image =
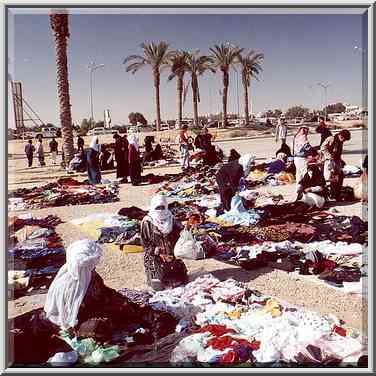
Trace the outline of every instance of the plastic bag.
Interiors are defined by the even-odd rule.
[[[57,353],[47,361],[49,363],[54,366],[63,366],[72,365],[76,363],[78,359],[78,355],[76,351],[73,351],[69,352],[61,352]]]
[[[185,229],[181,233],[179,238],[174,248],[174,253],[175,257],[180,258],[195,260],[201,259],[205,257],[204,251],[202,246],[193,236],[192,231]]]

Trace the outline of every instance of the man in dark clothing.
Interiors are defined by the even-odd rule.
[[[232,161],[222,166],[216,174],[216,178],[219,189],[222,204],[225,210],[229,211],[231,208],[231,201],[236,192],[238,188],[240,183],[240,179],[242,178],[244,173],[242,165],[237,161]]]
[[[58,149],[58,144],[54,137],[52,139],[49,144],[50,151],[51,153],[52,162],[55,166],[57,157]]]
[[[30,168],[32,166],[33,158],[33,154],[35,150],[35,148],[32,144],[32,141],[31,138],[25,146],[25,153],[27,157],[28,161],[28,167]]]
[[[82,148],[83,150],[84,146],[84,139],[80,136],[78,136],[77,141],[77,148],[78,150]]]
[[[321,138],[319,147],[321,147],[324,142],[327,138],[332,136],[332,134],[324,120],[322,117],[319,125],[316,129],[316,132],[320,134],[321,134]]]

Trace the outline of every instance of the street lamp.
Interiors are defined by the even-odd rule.
[[[93,108],[93,73],[96,69],[104,67],[104,64],[100,64],[96,65],[95,62],[92,61],[88,66],[88,68],[90,72],[90,97],[91,113],[91,117],[92,121],[94,121]]]
[[[325,105],[324,110],[325,122],[327,119],[327,90],[330,85],[329,83],[326,84],[322,83],[318,83],[316,84],[324,89],[324,99]]]

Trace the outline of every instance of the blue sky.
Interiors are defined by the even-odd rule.
[[[207,54],[211,45],[227,41],[248,49],[253,49],[264,53],[263,71],[259,82],[253,80],[250,92],[253,112],[259,112],[268,109],[280,108],[285,111],[289,106],[299,104],[312,108],[321,108],[323,104],[322,90],[314,84],[321,81],[331,83],[328,93],[328,103],[341,101],[353,104],[362,104],[362,55],[354,50],[354,45],[362,45],[362,15],[307,15],[213,14],[177,15],[75,14],[70,16],[69,63],[69,74],[73,120],[76,124],[90,115],[88,62],[93,60],[106,66],[96,72],[94,82],[94,111],[96,120],[103,118],[103,110],[109,108],[114,124],[126,124],[129,112],[141,111],[150,122],[155,119],[154,90],[150,68],[146,67],[134,75],[126,72],[122,61],[126,56],[140,52],[139,43],[149,40],[168,40],[173,48],[191,50],[197,48]],[[56,81],[54,42],[47,15],[17,15],[10,21],[9,54],[13,79],[22,81],[24,96],[36,110],[44,122],[59,123]],[[221,112],[221,99],[219,92],[221,85],[221,74],[208,73],[199,80],[201,99],[199,114]],[[175,119],[177,110],[176,81],[167,82],[167,73],[161,77],[161,110],[163,119]],[[229,112],[237,112],[237,94],[236,75],[234,71],[230,77]],[[192,116],[192,100],[190,94],[184,107],[184,116]],[[239,78],[240,113],[243,113],[242,86]],[[13,108],[9,107],[9,123],[13,126]]]

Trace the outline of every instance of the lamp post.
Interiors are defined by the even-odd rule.
[[[88,67],[90,74],[90,97],[91,115],[91,120],[94,121],[93,101],[93,73],[96,69],[104,67],[104,64],[95,64],[95,62],[91,61]]]
[[[329,83],[326,84],[322,83],[318,83],[316,84],[324,89],[324,99],[325,105],[324,110],[325,122],[327,119],[327,90],[330,85]]]

